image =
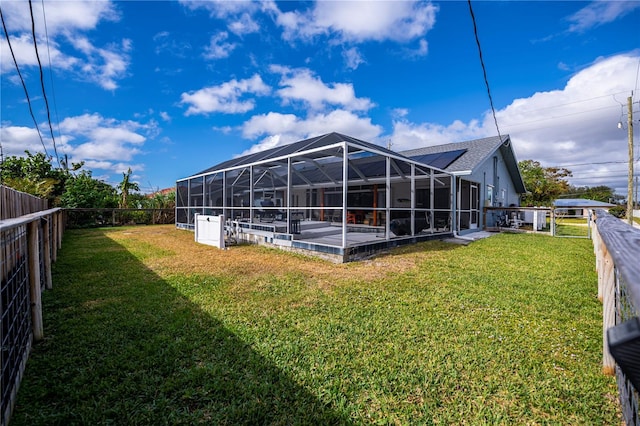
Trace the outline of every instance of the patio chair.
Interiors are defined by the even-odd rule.
[[[257,212],[258,217],[260,222],[266,222],[271,223],[275,221],[276,215],[276,210],[266,209],[266,210],[261,207],[275,207],[273,201],[269,199],[263,200],[256,200],[256,203],[260,208]]]

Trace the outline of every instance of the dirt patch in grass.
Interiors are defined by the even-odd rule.
[[[152,256],[147,259],[141,259],[145,265],[160,275],[189,274],[207,274],[230,277],[240,282],[252,282],[263,276],[280,277],[298,275],[315,283],[319,288],[328,289],[345,282],[363,281],[368,282],[384,279],[392,275],[409,271],[417,265],[441,255],[440,252],[455,249],[452,245],[436,241],[399,248],[365,261],[342,264],[336,264],[317,258],[286,252],[276,249],[253,245],[232,246],[225,250],[196,243],[192,232],[175,229],[171,224],[145,227],[111,229],[104,232],[108,237],[133,250],[141,246],[150,244],[161,251],[166,252],[167,256]]]

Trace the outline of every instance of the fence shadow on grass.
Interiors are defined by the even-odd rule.
[[[350,424],[349,419],[325,404],[211,316],[142,264],[134,255],[99,231],[84,233],[69,231],[66,236],[62,251],[54,270],[54,289],[43,295],[45,339],[36,345],[30,357],[11,422],[12,426],[46,424],[231,424]],[[201,283],[215,290],[216,282]]]

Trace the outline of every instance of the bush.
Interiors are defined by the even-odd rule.
[[[618,218],[624,218],[626,215],[626,211],[625,207],[621,206],[617,206],[610,209],[609,208],[609,213],[614,216]]]

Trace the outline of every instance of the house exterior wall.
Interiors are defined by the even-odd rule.
[[[496,151],[493,156],[489,157],[485,162],[480,165],[473,174],[463,177],[467,180],[481,184],[480,199],[481,207],[488,206],[494,207],[509,206],[520,206],[520,195],[515,191],[515,187],[507,168],[503,157],[500,151]],[[493,200],[489,200],[491,186],[493,193]]]
[[[480,214],[478,230],[484,229],[485,220],[483,207],[499,207],[520,206],[520,195],[516,192],[515,187],[508,170],[501,152],[498,150],[477,167],[475,172],[469,175],[460,178],[478,184],[480,188],[479,194],[480,202]],[[475,231],[461,229],[459,233],[463,234]]]

